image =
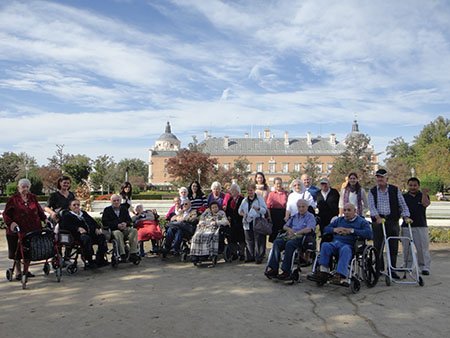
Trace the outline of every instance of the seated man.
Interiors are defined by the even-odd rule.
[[[126,261],[125,240],[129,240],[130,254],[130,261],[134,262],[140,259],[137,254],[138,250],[137,239],[137,230],[131,227],[132,221],[127,208],[123,205],[121,205],[121,198],[118,194],[111,195],[111,203],[112,205],[105,208],[102,215],[102,223],[104,228],[109,230],[117,241],[121,261]]]
[[[276,277],[281,280],[287,280],[290,278],[292,261],[294,251],[302,246],[304,236],[311,235],[315,232],[316,224],[316,220],[313,214],[308,211],[309,202],[303,199],[299,199],[296,204],[298,209],[298,213],[288,219],[287,223],[282,228],[287,232],[280,236],[274,241],[272,251],[265,274],[269,279]],[[281,253],[285,248],[285,254],[281,269],[282,269],[282,273],[278,275],[279,264]]]
[[[181,209],[178,213],[172,217],[170,222],[166,225],[166,233],[165,250],[170,252],[175,255],[179,254],[181,242],[182,242],[183,236],[192,236],[195,231],[195,226],[198,220],[197,211],[191,208],[191,201],[187,199],[182,202]]]
[[[370,224],[362,217],[357,214],[355,206],[350,203],[344,204],[344,216],[337,218],[324,228],[324,234],[333,234],[333,241],[329,242],[323,242],[320,251],[320,260],[319,258],[320,270],[317,275],[321,279],[328,279],[329,273],[329,265],[332,256],[338,256],[337,267],[333,282],[344,285],[348,283],[349,265],[353,256],[353,250],[357,237],[365,239],[372,239],[373,236]]]
[[[76,199],[69,202],[69,212],[64,213],[60,222],[60,229],[69,231],[76,241],[80,242],[82,253],[82,255],[86,262],[86,268],[92,268],[104,266],[108,264],[107,260],[104,258],[107,251],[107,246],[105,237],[100,227],[94,219],[86,212],[81,210],[80,205],[80,201]],[[92,247],[93,243],[98,245],[95,262],[93,260],[93,256],[94,252]]]

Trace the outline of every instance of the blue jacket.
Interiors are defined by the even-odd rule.
[[[348,221],[343,217],[339,217],[332,222],[332,223],[325,227],[324,232],[325,233],[333,234],[334,228],[342,227],[345,228],[353,228],[355,233],[347,235],[342,235],[334,234],[333,236],[333,240],[345,243],[353,246],[358,236],[359,237],[365,239],[372,239],[373,235],[370,223],[360,216],[356,216],[352,221]]]

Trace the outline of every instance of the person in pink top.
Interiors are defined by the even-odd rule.
[[[274,190],[269,192],[266,202],[269,211],[273,226],[272,229],[272,233],[269,237],[269,241],[273,243],[276,238],[278,234],[282,229],[285,223],[284,217],[285,217],[287,201],[288,197],[288,193],[283,187],[282,180],[279,176],[274,179]]]

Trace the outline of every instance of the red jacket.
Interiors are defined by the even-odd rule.
[[[19,193],[15,193],[8,201],[3,212],[3,217],[7,227],[6,232],[8,235],[13,233],[10,229],[10,225],[14,222],[18,224],[21,232],[26,233],[36,230],[42,229],[41,221],[45,221],[46,216],[35,195],[31,193],[28,194],[28,201],[26,204]]]

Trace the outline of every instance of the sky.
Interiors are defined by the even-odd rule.
[[[148,150],[163,132],[167,121],[171,122],[172,130],[185,148],[195,134],[201,142],[205,129],[213,136],[243,137],[246,132],[255,137],[266,127],[278,138],[288,131],[290,137],[306,137],[307,132],[325,137],[334,132],[341,142],[350,131],[353,120],[357,117],[360,131],[370,136],[376,152],[383,152],[390,141],[400,136],[410,143],[424,126],[440,116],[450,117],[450,1],[441,0],[326,0],[240,0],[221,1],[213,0],[97,0],[24,1],[0,0],[0,152],[27,152],[43,166],[56,150],[56,145],[64,145],[64,152],[71,154],[84,154],[92,158],[106,154],[118,161],[124,158],[148,159]]]

